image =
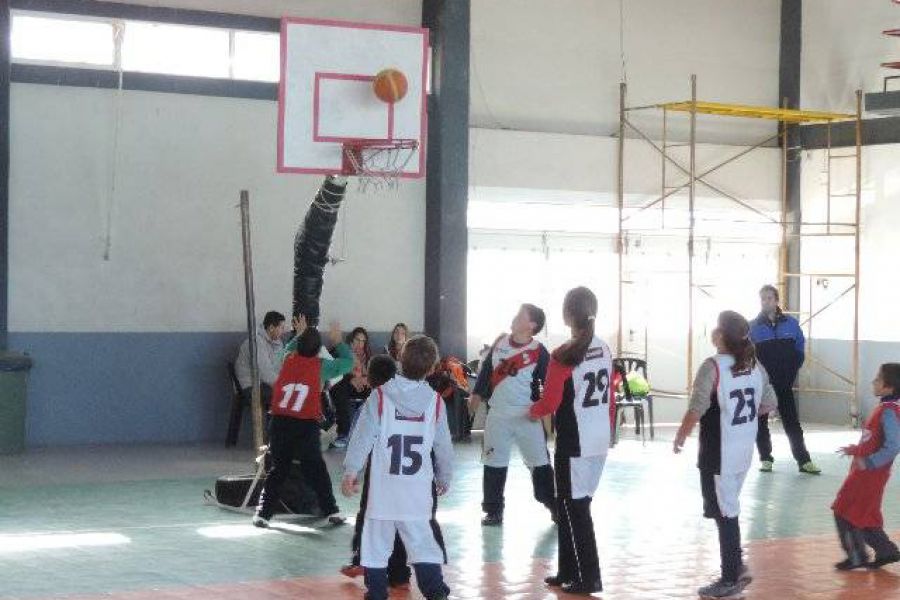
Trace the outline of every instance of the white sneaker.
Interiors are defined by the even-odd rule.
[[[251,522],[253,526],[260,528],[269,528],[269,520],[266,519],[258,515],[254,515]]]

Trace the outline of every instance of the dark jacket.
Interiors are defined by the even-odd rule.
[[[772,322],[763,312],[750,323],[750,337],[755,346],[757,356],[769,375],[772,385],[777,389],[792,386],[805,359],[805,337],[797,320],[779,311]]]

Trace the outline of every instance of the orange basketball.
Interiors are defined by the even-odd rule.
[[[388,68],[381,71],[376,75],[373,84],[373,90],[376,96],[385,103],[395,103],[404,98],[408,90],[408,84],[407,79],[401,71],[392,68]]]

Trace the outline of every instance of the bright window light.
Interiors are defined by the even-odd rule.
[[[23,15],[14,15],[12,20],[11,51],[14,60],[55,62],[107,66],[112,66],[114,59],[114,42],[113,27],[111,23],[55,18],[36,17]]]
[[[229,34],[227,30],[174,25],[134,22],[126,22],[122,51],[122,68],[127,71],[136,71],[178,75],[229,78]]]
[[[235,79],[258,81],[278,82],[280,78],[280,39],[278,34],[246,32],[235,32],[234,38],[233,75]]]
[[[0,554],[7,554],[23,552],[56,549],[105,546],[120,545],[130,543],[130,538],[117,533],[38,533],[30,534],[0,535]]]

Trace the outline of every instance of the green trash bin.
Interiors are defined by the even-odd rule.
[[[27,377],[32,364],[31,358],[26,355],[14,353],[0,353],[0,454],[14,454],[23,452],[25,448],[25,424],[27,393]]]

